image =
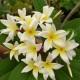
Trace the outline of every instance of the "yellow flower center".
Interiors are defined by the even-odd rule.
[[[37,34],[37,33],[34,28],[28,28],[30,29],[26,30],[26,35],[31,36],[33,36],[34,38],[35,34]]]
[[[26,22],[26,24],[30,25],[32,21],[32,19],[28,19]]]
[[[28,48],[28,51],[32,53],[36,53],[36,47],[32,45],[33,46],[29,46]]]
[[[44,66],[47,71],[50,71],[48,70],[52,69],[52,63],[48,61],[44,63]]]

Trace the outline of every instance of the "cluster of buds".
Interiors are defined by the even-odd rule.
[[[56,30],[56,28],[51,17],[50,17],[54,9],[54,7],[44,6],[43,8],[43,12],[41,13],[42,12],[33,11],[33,15],[27,15],[26,17],[26,10],[24,7],[21,11],[19,8],[18,12],[19,16],[14,16],[7,14],[7,20],[1,20],[2,23],[6,26],[7,26],[6,29],[1,30],[1,33],[6,34],[8,34],[8,36],[3,44],[8,48],[10,49],[10,58],[11,60],[14,55],[14,57],[18,62],[19,60],[19,55],[23,54],[22,55],[26,58],[25,59],[21,59],[26,65],[26,66],[22,71],[22,73],[26,73],[32,70],[32,73],[36,80],[38,80],[38,73],[42,73],[44,78],[44,80],[47,80],[48,76],[49,77],[53,80],[57,79],[55,77],[54,69],[59,69],[64,66],[60,64],[53,61],[53,60],[59,56],[60,56],[63,61],[68,65],[70,65],[70,60],[72,60],[74,56],[75,58],[76,52],[75,54],[74,48],[76,48],[79,44],[75,42],[76,41],[71,38],[75,35],[74,34],[73,32],[69,39],[66,39],[66,35],[67,36],[69,32],[68,32],[64,30]],[[9,41],[13,41],[16,34],[21,42],[15,41],[15,43],[14,44],[10,44],[12,43]],[[48,51],[51,49],[52,49],[52,51]],[[45,60],[42,58],[45,57]],[[43,39],[45,40],[42,40]],[[45,55],[47,56],[44,56]]]

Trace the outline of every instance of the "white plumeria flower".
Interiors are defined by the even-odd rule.
[[[40,24],[41,23],[45,22],[52,23],[53,21],[51,17],[50,17],[54,9],[54,7],[44,6],[43,9],[43,13],[37,12],[38,11],[33,11],[35,14],[32,16],[36,17],[36,18]]]
[[[70,64],[69,60],[70,60],[74,59],[72,58],[75,57],[76,53],[73,49],[74,49],[78,46],[80,45],[74,41],[76,40],[69,40],[71,41],[66,41],[66,45],[64,47],[56,46],[58,45],[53,46],[57,49],[53,50],[52,55],[53,58],[56,58],[59,54],[60,56],[65,63]]]
[[[36,80],[38,80],[38,73],[41,73],[42,72],[41,68],[42,70],[43,64],[41,60],[41,55],[39,55],[36,61],[32,60],[31,61],[27,63],[26,60],[27,59],[22,59],[23,62],[27,64],[27,65],[22,71],[22,73],[26,73],[32,70],[32,73]],[[37,66],[37,64],[38,64],[38,65]]]
[[[7,26],[7,28],[0,31],[2,32],[0,33],[9,34],[6,40],[6,42],[11,41],[9,40],[13,40],[14,36],[15,36],[16,32],[18,29],[18,28],[15,21],[14,20],[8,13],[7,16],[7,20],[1,20],[2,23],[6,26]]]
[[[14,45],[10,43],[3,43],[5,46],[11,50],[10,53],[10,60],[11,60],[13,56],[14,56],[17,61],[19,62],[18,56],[20,55],[19,51],[18,50],[14,50],[15,47],[18,46],[18,42],[16,41]]]
[[[43,9],[43,14],[41,18],[42,22],[47,22],[52,23],[53,22],[52,18],[50,18],[51,15],[54,9],[54,7],[44,6]]]
[[[13,18],[17,21],[23,21],[25,19],[26,15],[26,8],[21,9],[23,10],[18,9],[19,18],[18,16],[13,16]]]
[[[61,69],[59,68],[63,67],[63,65],[56,63],[51,62],[53,61],[53,59],[51,53],[49,53],[47,58],[45,62],[43,64],[44,67],[42,68],[46,71],[43,71],[43,74],[44,80],[47,80],[48,76],[53,80],[55,80],[55,74],[53,70],[54,69]]]
[[[27,40],[27,48],[24,49],[23,54],[26,53],[26,61],[28,62],[32,59],[36,61],[37,59],[37,51],[39,51],[41,49],[42,45],[42,43],[37,44],[32,42],[29,40]]]
[[[53,25],[49,24],[46,24],[46,26],[42,26],[42,33],[41,31],[40,36],[45,37],[43,38],[47,38],[46,39],[44,43],[44,50],[45,52],[51,48],[52,48],[52,43],[53,43],[60,46],[65,46],[65,43],[61,38],[67,35],[67,32],[63,30],[60,30],[56,31],[56,29],[54,25],[52,24]]]
[[[37,37],[40,31],[38,31],[36,30],[38,25],[39,24],[35,21],[29,26],[25,24],[23,24],[23,28],[25,32],[21,35],[21,41],[23,41],[27,39],[31,39],[33,41],[35,38],[36,35]]]

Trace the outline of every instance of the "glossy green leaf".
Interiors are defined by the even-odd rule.
[[[26,66],[24,63],[21,63],[17,66],[16,67],[12,72],[10,75],[9,80],[35,80],[35,78],[33,77],[31,72],[27,73],[21,73],[22,69]]]
[[[13,70],[16,65],[18,64],[16,60],[12,59],[14,60],[11,60],[8,58],[5,59],[0,62],[0,78],[4,76],[9,72]]]
[[[78,18],[67,22],[62,26],[61,27],[62,29],[67,30],[72,32],[73,30],[74,32],[74,38],[79,44],[80,42],[80,18]]]
[[[8,73],[1,77],[0,80],[8,80],[11,72],[8,72]]]

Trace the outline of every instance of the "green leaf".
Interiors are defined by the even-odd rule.
[[[26,65],[27,64],[24,64],[23,62],[21,63],[12,71],[10,75],[9,80],[35,80],[35,78],[33,76],[31,71],[27,73],[21,73],[21,72]],[[38,80],[43,80],[43,77],[40,73],[39,78]]]
[[[2,46],[3,42],[5,42],[7,35],[3,34],[0,34],[0,43]]]
[[[66,22],[63,26],[60,27],[65,30],[74,31],[74,38],[79,44],[80,42],[80,18],[76,18],[76,19]]]
[[[42,12],[43,8],[43,6],[45,6],[46,5],[45,0],[32,0],[35,10],[38,11]]]
[[[73,75],[73,79],[75,80],[79,80],[80,78],[80,60],[73,60],[71,63],[71,67]]]
[[[14,69],[14,67],[18,64],[16,60],[14,60],[14,59],[10,61],[10,59],[8,58],[5,59],[0,62],[0,78],[4,76],[9,72]]]
[[[9,78],[9,80],[35,80],[35,78],[33,77],[31,72],[27,73],[21,73],[22,69],[26,66],[24,63],[20,63],[12,72]]]
[[[8,0],[11,5],[12,5],[16,4],[16,0]]]
[[[8,80],[11,72],[8,72],[8,73],[1,77],[0,80]]]
[[[7,36],[8,35],[2,34],[0,34],[0,44],[4,44],[3,43],[5,40]],[[0,21],[0,30],[5,29],[6,28]]]
[[[61,70],[57,70],[55,71],[56,75],[56,80],[71,80],[71,79],[64,71],[60,69]]]
[[[0,30],[5,29],[6,28],[0,21]]]

